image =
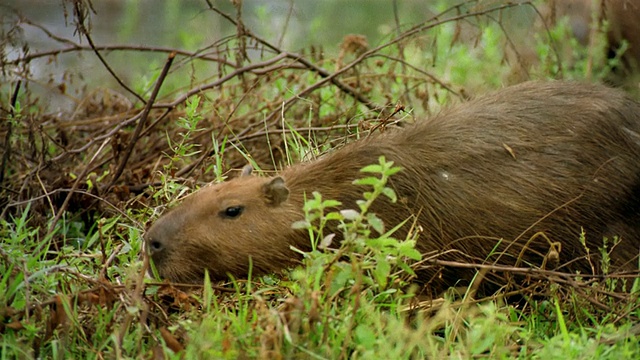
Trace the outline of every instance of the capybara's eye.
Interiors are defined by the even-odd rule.
[[[223,216],[229,218],[235,218],[239,216],[241,214],[244,209],[244,207],[240,206],[233,206],[225,209],[222,213]]]

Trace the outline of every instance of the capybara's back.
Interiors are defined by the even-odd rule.
[[[637,257],[640,244],[640,106],[620,91],[597,85],[560,81],[556,82],[532,82],[510,87],[453,107],[431,118],[354,142],[315,161],[292,166],[273,178],[243,176],[225,183],[203,188],[155,223],[147,233],[148,248],[161,275],[176,281],[200,281],[205,268],[215,278],[247,275],[250,259],[255,273],[281,270],[300,258],[291,248],[310,249],[306,231],[292,229],[291,224],[301,219],[304,196],[318,190],[324,197],[340,200],[345,208],[357,208],[355,203],[368,188],[351,184],[353,180],[364,176],[358,170],[375,162],[382,155],[404,169],[392,177],[389,184],[398,194],[398,203],[378,198],[372,209],[390,228],[409,218],[396,235],[402,239],[413,225],[419,225],[418,249],[432,258],[465,262],[553,268],[560,271],[598,272],[603,238],[607,236],[613,269],[637,270]],[[438,290],[468,279],[472,274],[428,265],[420,273],[420,280],[432,284]],[[559,261],[549,264],[546,256],[557,243],[561,244]],[[579,242],[583,231],[587,244]],[[620,241],[614,246],[614,235]]]

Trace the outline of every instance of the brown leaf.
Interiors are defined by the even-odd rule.
[[[163,350],[162,346],[157,345],[152,347],[152,359],[157,360],[163,360],[166,358]]]
[[[229,337],[228,334],[228,332],[222,340],[222,353],[225,354],[232,349],[232,342]]]
[[[176,353],[181,352],[184,348],[184,347],[171,333],[166,327],[162,327],[161,329],[160,327],[160,333],[166,344],[170,349]]]
[[[19,321],[16,320],[10,323],[6,324],[5,323],[6,328],[13,329],[11,330],[18,331],[24,329],[24,328],[23,324]]]

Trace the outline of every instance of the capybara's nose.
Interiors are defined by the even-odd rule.
[[[184,214],[174,212],[170,212],[158,219],[146,232],[144,236],[146,250],[151,257],[157,262],[161,256],[164,257],[168,253],[174,250],[178,234],[182,231],[184,220]]]

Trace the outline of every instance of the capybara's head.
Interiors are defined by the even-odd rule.
[[[224,279],[229,275],[248,274],[250,265],[254,274],[267,272],[274,268],[273,264],[292,264],[295,260],[289,243],[282,240],[293,230],[291,224],[300,218],[300,206],[292,206],[288,189],[282,177],[267,178],[252,176],[245,171],[242,177],[220,184],[208,186],[189,196],[177,207],[156,221],[148,231],[145,238],[147,249],[161,277],[177,282],[201,282],[206,268],[212,279]]]

